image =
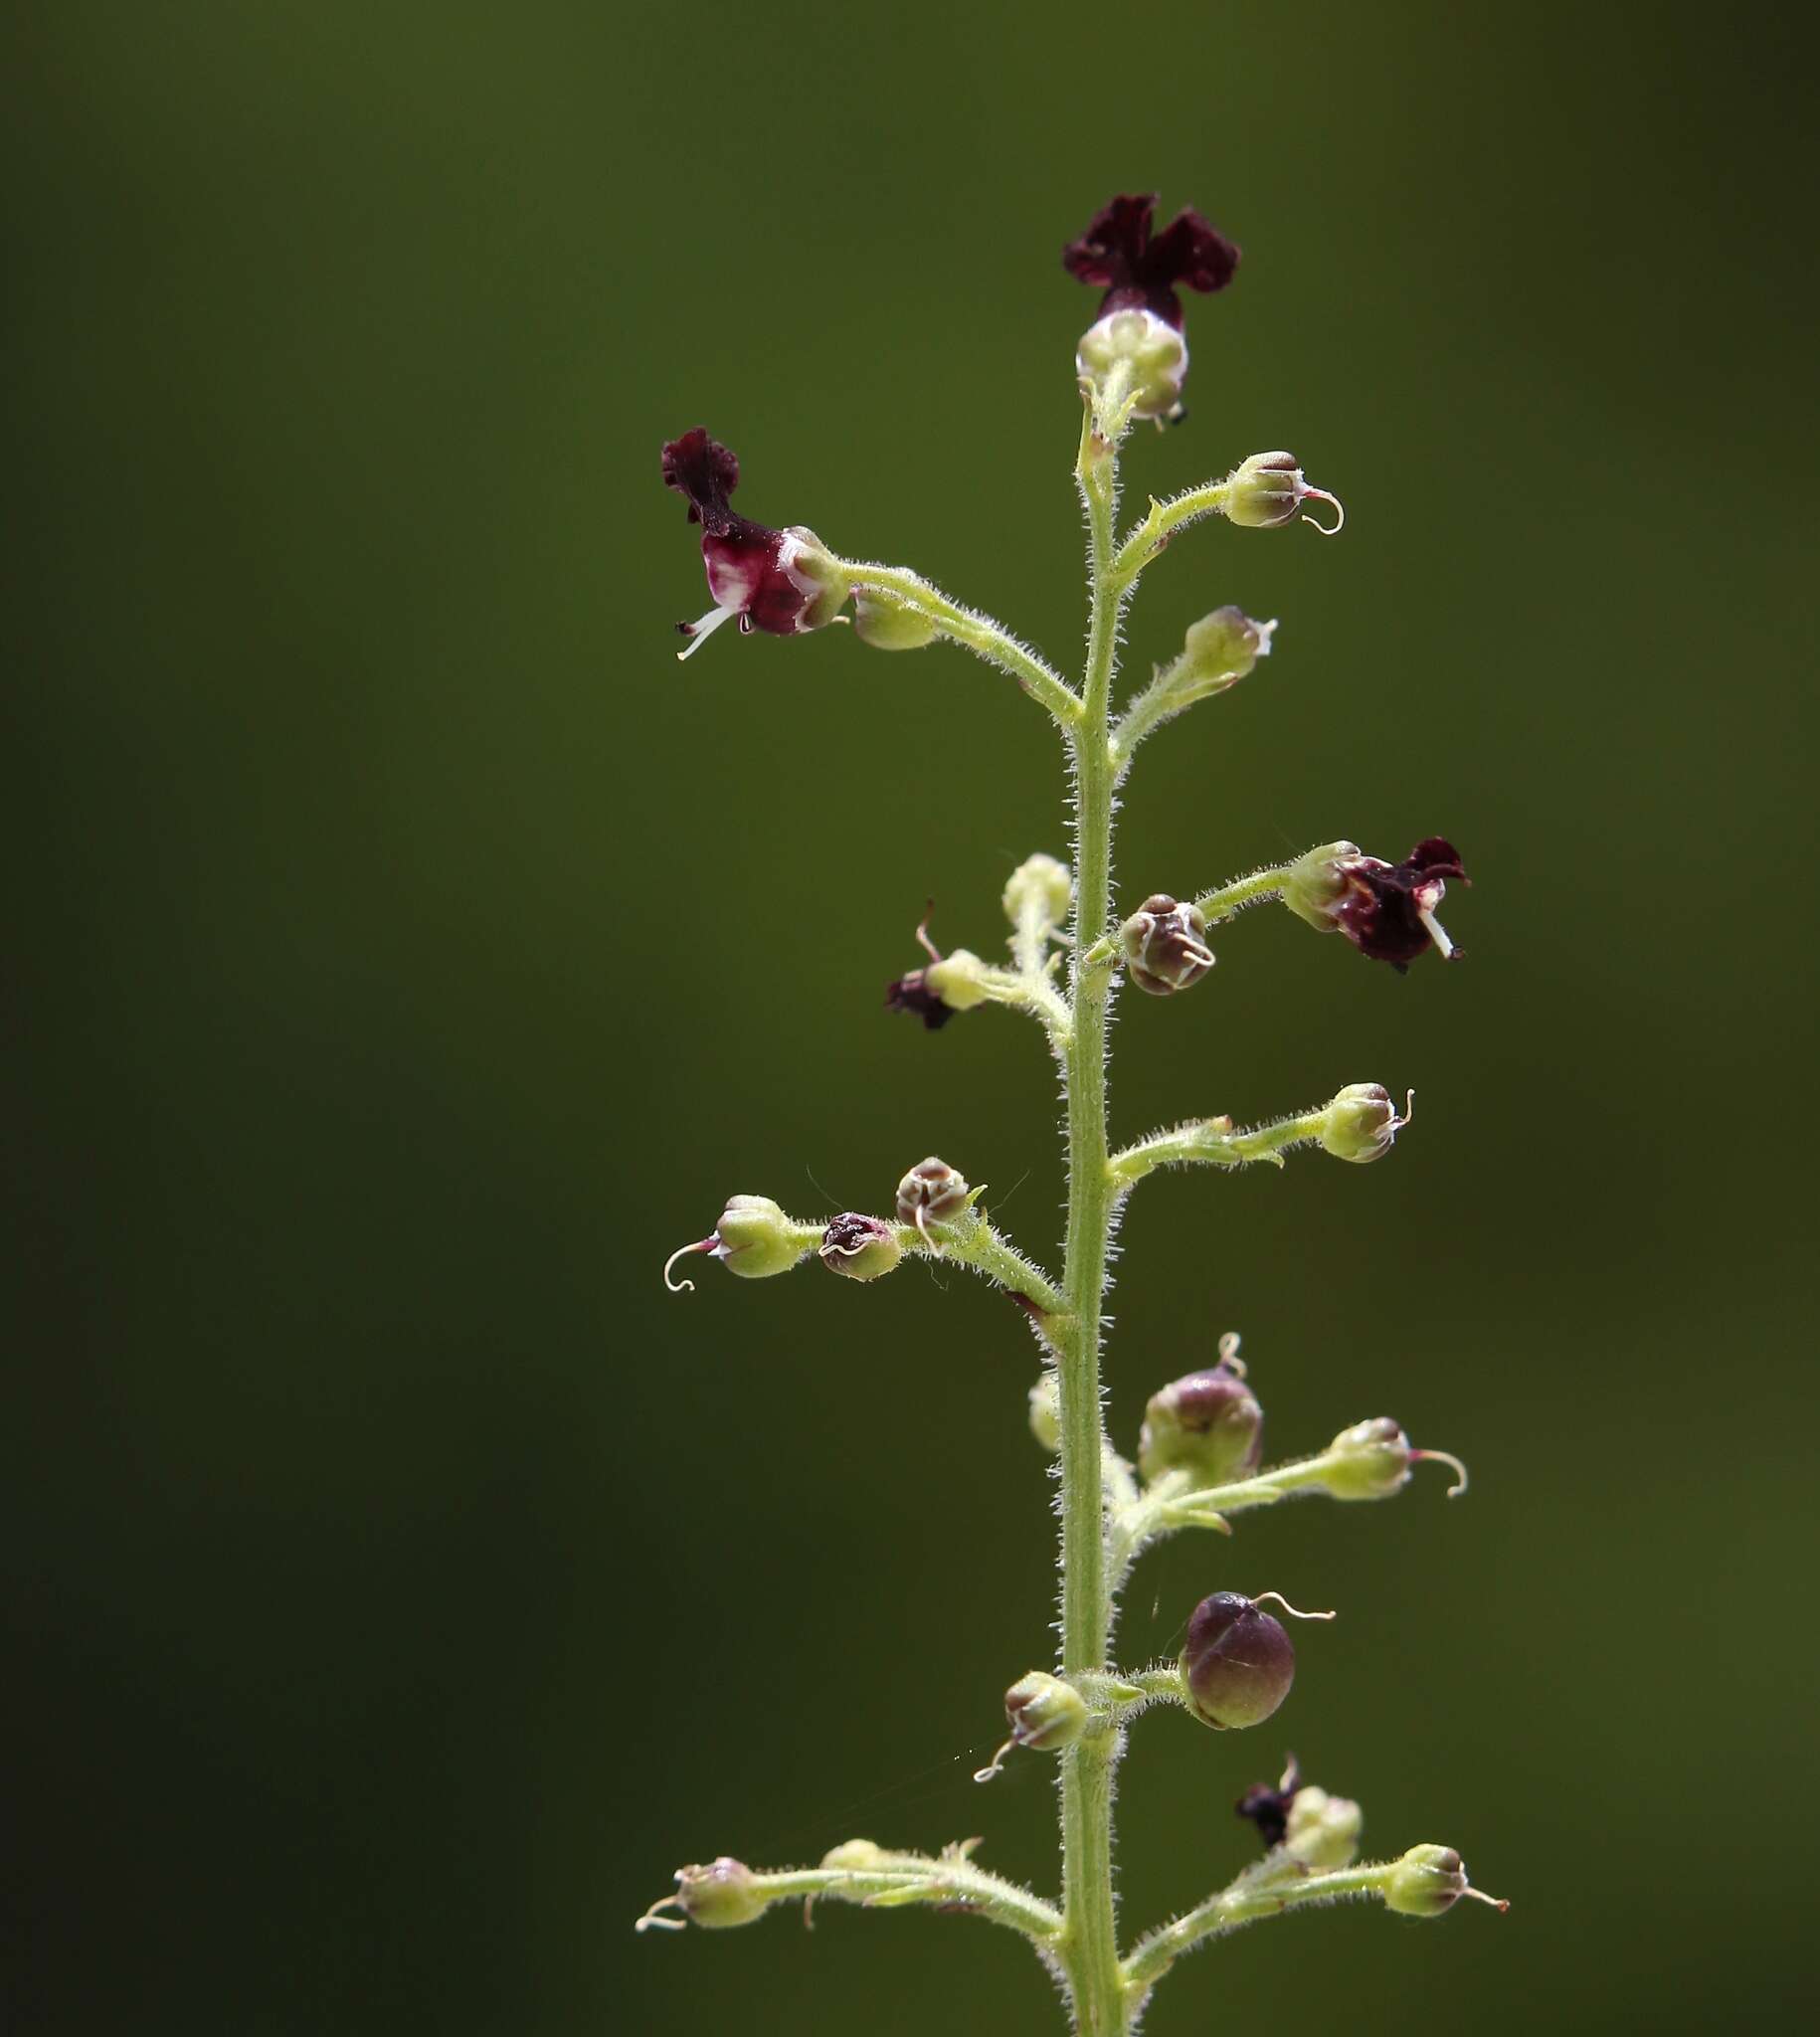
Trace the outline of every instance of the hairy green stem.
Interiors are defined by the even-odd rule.
[[[873,563],[842,561],[834,562],[849,586],[855,590],[874,589],[887,593],[934,625],[939,633],[1012,675],[1063,727],[1072,727],[1080,715],[1080,700],[1058,672],[992,619],[957,604],[914,572]]]
[[[1074,971],[1068,1080],[1068,1210],[1064,1286],[1073,1320],[1058,1364],[1062,1496],[1062,1663],[1065,1676],[1089,1674],[1106,1668],[1112,1612],[1106,1566],[1100,1350],[1105,1284],[1114,1198],[1108,1167],[1106,1060],[1111,976],[1077,966]],[[1108,727],[1121,598],[1112,569],[1117,464],[1112,441],[1100,434],[1108,399],[1102,398],[1085,420],[1076,473],[1088,522],[1092,606],[1080,727],[1071,741],[1075,802],[1074,954],[1079,958],[1106,935],[1111,923],[1111,863],[1114,800]],[[1106,1730],[1084,1736],[1062,1755],[1063,1914],[1061,1952],[1082,2037],[1117,2037],[1126,2028],[1124,1987],[1119,1968],[1112,1878],[1112,1784],[1119,1735]]]

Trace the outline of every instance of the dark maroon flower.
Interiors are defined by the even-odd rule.
[[[955,1008],[946,1004],[929,985],[927,969],[917,969],[887,985],[885,1004],[887,1010],[913,1013],[921,1018],[926,1029],[940,1029],[955,1014]]]
[[[1450,879],[1468,882],[1455,847],[1442,837],[1430,837],[1418,843],[1404,860],[1393,865],[1364,854],[1338,863],[1335,871],[1344,888],[1328,910],[1331,918],[1365,955],[1387,962],[1400,973],[1431,945],[1448,960],[1460,954],[1434,915]]]
[[[662,480],[687,498],[689,521],[702,525],[702,552],[714,608],[697,623],[677,625],[691,643],[679,655],[685,657],[726,621],[737,616],[742,633],[756,628],[780,635],[796,634],[830,623],[847,592],[831,569],[831,561],[814,533],[799,525],[776,531],[732,512],[729,499],[740,478],[737,457],[698,428],[663,446]]]
[[[1106,289],[1099,315],[1122,309],[1146,308],[1180,331],[1183,316],[1178,285],[1205,293],[1221,289],[1233,279],[1241,251],[1192,209],[1183,209],[1160,235],[1152,231],[1156,194],[1116,196],[1062,252],[1063,266],[1077,280]]]
[[[1281,1780],[1274,1788],[1266,1784],[1253,1785],[1234,1805],[1235,1814],[1254,1823],[1266,1848],[1270,1849],[1282,1844],[1286,1836],[1290,1805],[1303,1784],[1296,1759],[1291,1756]]]
[[[1121,195],[1104,208],[1062,255],[1063,265],[1077,279],[1105,290],[1096,319],[1077,345],[1077,371],[1098,387],[1121,362],[1127,372],[1132,416],[1172,422],[1183,415],[1181,396],[1188,363],[1180,288],[1213,292],[1232,280],[1240,251],[1195,212],[1183,209],[1160,235],[1152,232],[1155,195]]]
[[[957,1012],[971,1009],[987,995],[976,979],[983,968],[977,956],[960,948],[945,958],[928,937],[928,912],[916,930],[916,939],[930,959],[928,966],[911,971],[887,986],[885,1005],[888,1010],[914,1013],[921,1017],[926,1029],[940,1029]]]
[[[1198,982],[1214,965],[1215,957],[1206,943],[1205,918],[1192,903],[1182,903],[1168,893],[1149,896],[1136,914],[1121,925],[1119,937],[1132,981],[1153,996],[1170,996]]]

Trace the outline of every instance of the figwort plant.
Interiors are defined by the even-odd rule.
[[[743,1926],[786,1898],[966,1911],[1022,1934],[1064,1989],[1076,2031],[1099,2037],[1132,2031],[1161,1976],[1185,1952],[1248,1922],[1296,1907],[1369,1895],[1400,1915],[1434,1917],[1474,1891],[1454,1850],[1424,1844],[1380,1864],[1359,1864],[1360,1807],[1288,1774],[1240,1799],[1266,1850],[1229,1885],[1121,1950],[1114,1902],[1113,1781],[1135,1717],[1170,1702],[1216,1731],[1257,1726],[1285,1702],[1296,1668],[1288,1630],[1256,1598],[1217,1590],[1193,1608],[1180,1661],[1131,1671],[1114,1665],[1111,1639],[1120,1592],[1144,1550],[1183,1528],[1229,1532],[1231,1516],[1305,1493],[1361,1501],[1397,1494],[1422,1459],[1439,1456],[1466,1483],[1456,1459],[1415,1448],[1389,1417],[1349,1425],[1320,1454],[1261,1470],[1262,1411],[1229,1335],[1212,1366],[1166,1385],[1149,1401],[1135,1466],[1112,1449],[1102,1422],[1101,1365],[1110,1243],[1128,1196],[1161,1167],[1194,1164],[1232,1170],[1310,1144],[1353,1164],[1379,1159],[1407,1120],[1378,1083],[1351,1083],[1324,1104],[1245,1130],[1224,1116],[1187,1122],[1114,1151],[1109,1144],[1106,1075],[1109,1014],[1120,974],[1156,997],[1187,991],[1213,969],[1210,931],[1265,898],[1400,971],[1429,948],[1456,953],[1435,915],[1448,879],[1465,877],[1453,846],[1433,837],[1393,864],[1341,840],[1192,896],[1154,895],[1116,921],[1111,876],[1115,802],[1142,740],[1168,721],[1243,679],[1270,648],[1274,626],[1224,606],[1188,629],[1183,647],[1114,717],[1112,686],[1125,612],[1144,573],[1186,526],[1217,515],[1246,530],[1283,527],[1324,503],[1337,533],[1344,511],[1282,451],[1249,457],[1224,478],[1158,502],[1122,538],[1116,531],[1119,451],[1135,420],[1177,421],[1187,361],[1181,290],[1217,291],[1232,281],[1239,251],[1191,210],[1153,233],[1153,198],[1121,195],[1063,253],[1069,274],[1105,292],[1075,361],[1085,412],[1075,472],[1086,521],[1091,608],[1085,668],[1078,688],[996,622],[954,602],[911,571],[840,558],[805,528],[769,529],[732,510],[738,461],[699,428],[663,448],[663,475],[699,526],[713,609],[684,631],[687,656],[727,621],[788,636],[847,618],[864,644],[903,651],[948,639],[1012,676],[1056,724],[1072,778],[1074,864],[1035,854],[1006,883],[1010,966],[919,939],[928,959],[889,987],[887,1003],[933,1028],[989,1003],[1021,1010],[1043,1029],[1065,1085],[1069,1199],[1061,1278],[1047,1276],[998,1230],[959,1172],[933,1157],[903,1175],[890,1212],[800,1220],[763,1196],[732,1197],[711,1234],[674,1255],[664,1277],[686,1253],[710,1254],[747,1278],[784,1273],[814,1252],[836,1275],[870,1282],[917,1255],[971,1268],[1001,1286],[1028,1317],[1045,1365],[1030,1397],[1030,1429],[1059,1459],[1060,1662],[1019,1676],[1004,1696],[1009,1736],[982,1782],[1017,1748],[1056,1754],[1061,1773],[1061,1895],[1055,1903],[974,1865],[971,1840],[930,1856],[850,1839],[811,1868],[761,1871],[728,1857],[686,1868],[638,1927]]]

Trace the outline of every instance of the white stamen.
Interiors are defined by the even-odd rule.
[[[1303,1619],[1334,1620],[1338,1613],[1332,1610],[1316,1612],[1304,1612],[1295,1607],[1279,1592],[1271,1590],[1257,1594],[1252,1603],[1259,1603],[1266,1598],[1273,1598],[1292,1616]]]
[[[1337,535],[1342,530],[1345,520],[1344,506],[1337,497],[1327,490],[1305,484],[1300,488],[1298,499],[1311,498],[1331,503],[1337,513],[1335,522],[1332,526],[1325,525],[1311,515],[1304,513],[1301,520],[1307,521],[1323,535]]]
[[[1002,1771],[1004,1759],[1017,1744],[1013,1737],[997,1750],[990,1765],[975,1771],[973,1779],[979,1783],[988,1782]]]
[[[1431,908],[1418,908],[1417,917],[1427,930],[1437,949],[1444,959],[1451,959],[1455,952],[1454,945],[1439,922]]]
[[[1450,1453],[1437,1450],[1417,1448],[1411,1451],[1412,1461],[1437,1461],[1447,1465],[1456,1473],[1456,1481],[1447,1490],[1447,1497],[1452,1498],[1461,1496],[1469,1490],[1468,1472],[1462,1460]]]
[[[740,612],[737,608],[718,606],[687,630],[690,640],[683,649],[677,653],[678,661],[686,660],[717,630]]]
[[[663,1270],[663,1279],[667,1290],[673,1293],[694,1292],[695,1283],[691,1279],[671,1280],[671,1269],[680,1257],[697,1253],[714,1252],[720,1250],[718,1236],[714,1235],[707,1239],[691,1243],[679,1248],[666,1260]]]

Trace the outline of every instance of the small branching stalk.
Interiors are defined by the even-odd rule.
[[[1298,1655],[1285,1620],[1333,1620],[1331,1610],[1298,1611],[1276,1592],[1213,1591],[1192,1608],[1178,1661],[1121,1669],[1112,1652],[1119,1598],[1145,1550],[1183,1529],[1232,1535],[1235,1518],[1303,1496],[1353,1502],[1393,1497],[1430,1458],[1467,1480],[1456,1457],[1417,1448],[1387,1415],[1354,1422],[1319,1453],[1263,1469],[1263,1407],[1230,1332],[1203,1366],[1152,1393],[1133,1463],[1103,1428],[1101,1388],[1112,1231],[1137,1184],[1165,1167],[1239,1170],[1307,1146],[1354,1165],[1382,1159],[1413,1111],[1377,1082],[1350,1083],[1325,1103],[1247,1129],[1214,1114],[1112,1146],[1107,1091],[1109,1018],[1120,986],[1171,998],[1213,976],[1213,932],[1266,900],[1401,973],[1426,952],[1460,954],[1436,915],[1449,881],[1466,881],[1457,850],[1436,835],[1393,863],[1340,839],[1199,893],[1154,892],[1120,918],[1111,879],[1116,796],[1145,739],[1245,679],[1271,649],[1277,625],[1222,606],[1191,627],[1181,649],[1115,714],[1116,652],[1141,578],[1190,525],[1215,516],[1248,531],[1304,521],[1337,535],[1345,511],[1285,451],[1250,456],[1222,478],[1158,501],[1121,537],[1119,454],[1136,423],[1179,421],[1187,362],[1182,292],[1224,289],[1239,252],[1193,211],[1153,232],[1154,199],[1120,196],[1063,253],[1068,273],[1104,293],[1075,359],[1084,412],[1074,474],[1086,527],[1090,604],[1085,664],[1076,685],[1000,624],[905,569],[844,559],[801,525],[772,530],[732,510],[738,461],[699,429],[664,447],[663,475],[699,525],[712,609],[683,631],[686,656],[727,622],[788,637],[848,620],[867,648],[900,652],[951,642],[1016,681],[1060,733],[1071,791],[1072,862],[1036,853],[1005,884],[1008,962],[936,946],[926,921],[915,930],[922,957],[887,988],[885,1004],[938,1031],[959,1015],[996,1004],[1034,1018],[1060,1070],[1066,1094],[1067,1218],[1060,1275],[1049,1275],[991,1222],[981,1189],[936,1155],[906,1169],[887,1211],[794,1217],[766,1196],[732,1196],[708,1236],[679,1248],[663,1271],[674,1292],[694,1287],[677,1265],[699,1255],[744,1278],[772,1277],[813,1259],[840,1278],[868,1284],[919,1258],[975,1271],[1013,1301],[1036,1340],[1044,1369],[1027,1396],[1029,1431],[1059,1459],[1060,1658],[1017,1677],[1002,1700],[1009,1737],[976,1778],[986,1783],[1013,1757],[1053,1755],[1061,1779],[1060,1896],[1054,1904],[973,1865],[973,1838],[928,1856],[849,1839],[811,1868],[758,1871],[728,1857],[678,1871],[675,1890],[638,1919],[638,1930],[743,1926],[787,1899],[974,1915],[1021,1934],[1062,1987],[1080,2037],[1128,2037],[1160,1979],[1186,1953],[1265,1916],[1365,1896],[1403,1916],[1436,1917],[1477,1892],[1451,1848],[1425,1844],[1378,1865],[1359,1865],[1360,1806],[1289,1773],[1238,1800],[1265,1850],[1236,1879],[1121,1951],[1114,1900],[1114,1777],[1139,1717],[1167,1706],[1219,1733],[1249,1729],[1272,1717],[1291,1695]]]

